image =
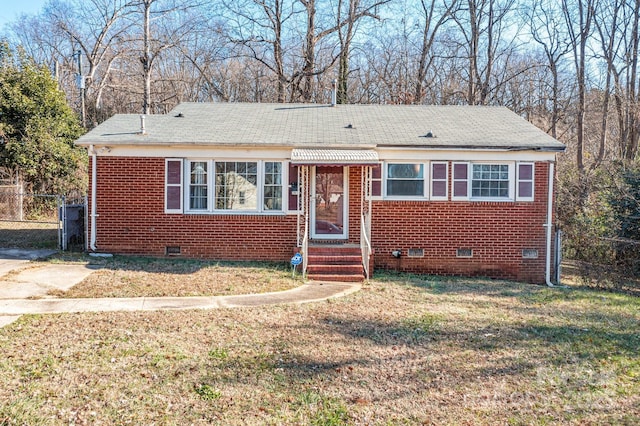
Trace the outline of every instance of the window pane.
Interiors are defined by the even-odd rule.
[[[473,164],[472,168],[473,172],[472,189],[472,196],[484,198],[509,198],[509,178],[508,165],[503,164],[499,165]]]
[[[215,203],[216,209],[230,210],[239,209],[243,209],[252,210],[257,209],[257,176],[255,172],[257,169],[257,163],[253,162],[216,162],[215,191]]]
[[[387,164],[387,196],[424,196],[424,172],[422,164]]]
[[[387,195],[392,196],[423,196],[423,181],[415,181],[395,180],[391,180],[387,182]]]
[[[207,189],[206,185],[191,185],[190,188],[190,209],[207,209]]]
[[[533,192],[532,188],[533,188],[532,182],[519,182],[519,197],[531,197],[533,196]]]
[[[372,192],[372,196],[381,196],[381,190],[382,184],[381,186],[381,181],[374,181],[376,180],[372,181],[371,192]]]
[[[393,179],[422,179],[423,175],[423,164],[388,164],[388,178]]]
[[[265,162],[264,189],[263,187],[264,195],[264,210],[282,210],[282,164],[279,162]]]
[[[447,195],[446,192],[446,181],[434,181],[432,184],[432,196],[437,197],[444,197]]]
[[[207,162],[191,162],[191,184],[206,184],[207,178]]]
[[[523,164],[519,165],[519,179],[524,180],[531,180],[533,176],[533,168],[531,164]]]
[[[381,177],[382,171],[380,165],[374,165],[376,166],[372,166],[372,178],[375,179],[380,179]]]
[[[457,181],[455,182],[454,183],[454,196],[459,197],[466,197],[467,195],[467,181]]]
[[[167,184],[175,184],[179,185],[181,182],[181,161],[167,161]]]
[[[438,180],[443,180],[447,179],[447,168],[446,164],[433,164],[432,167],[432,178]]]
[[[167,189],[167,203],[166,208],[169,210],[176,210],[181,208],[180,191],[180,186],[168,186]]]
[[[467,173],[468,167],[467,169],[467,164],[454,164],[454,179],[457,180],[466,180],[467,178]]]
[[[288,182],[289,186],[288,193],[288,210],[297,210],[298,208],[298,172],[298,167],[293,165],[289,163],[289,172],[288,170],[289,177]]]
[[[208,208],[208,202],[207,197],[208,193],[207,184],[208,177],[207,179],[208,162],[190,162],[190,175],[189,198],[189,209],[196,209],[200,210]]]

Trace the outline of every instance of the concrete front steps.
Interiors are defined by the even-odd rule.
[[[332,245],[309,245],[307,259],[307,277],[312,280],[325,281],[361,282],[365,279],[360,246],[354,245],[330,244]]]

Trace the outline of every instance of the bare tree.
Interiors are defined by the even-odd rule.
[[[376,19],[381,19],[377,13],[379,7],[389,2],[391,0],[380,0],[368,2],[361,0],[338,0],[336,15],[337,28],[340,47],[338,65],[337,103],[347,103],[347,94],[349,71],[349,63],[351,51],[351,46],[356,30],[356,25],[358,21],[365,17]]]
[[[607,72],[607,95],[610,90],[610,85],[613,84],[613,94],[618,120],[618,150],[620,157],[626,160],[632,160],[636,158],[638,151],[638,141],[640,137],[640,119],[637,112],[639,107],[638,66],[638,48],[640,41],[640,37],[638,29],[640,18],[640,0],[629,1],[613,0],[613,3],[602,3],[594,20],[601,40],[602,54],[606,62]],[[609,125],[603,116],[602,129],[608,128]]]
[[[442,5],[442,9],[437,16],[436,0],[420,0],[420,6],[422,22],[422,39],[416,75],[416,82],[414,102],[418,104],[422,103],[425,96],[423,87],[428,73],[434,62],[433,48],[439,31],[452,17],[459,4],[459,0],[450,0],[447,4],[447,0],[443,0]]]
[[[569,39],[575,68],[578,96],[576,120],[577,120],[576,139],[576,164],[580,173],[584,172],[584,151],[586,100],[587,86],[586,81],[587,73],[586,69],[587,47],[588,40],[592,33],[592,26],[595,0],[562,0],[562,7],[563,13],[568,30]]]
[[[94,111],[99,110],[102,99],[103,92],[108,82],[112,62],[121,55],[120,45],[127,35],[131,25],[121,19],[129,13],[125,0],[93,0],[87,1],[73,0],[68,3],[69,7],[64,9],[57,8],[50,11],[51,15],[57,28],[69,37],[74,55],[80,55],[77,59],[79,64],[83,63],[82,58],[86,59],[88,70],[83,70],[78,67],[78,72],[82,87],[81,92],[83,97],[91,96]],[[84,125],[85,112],[83,107],[82,113]]]
[[[504,44],[504,28],[513,22],[510,18],[514,8],[515,0],[467,0],[464,7],[460,8],[455,15],[455,20],[464,38],[460,46],[466,51],[467,67],[467,102],[471,105],[483,105],[487,104],[492,91],[500,82],[492,84],[497,60],[499,56],[506,56],[514,47],[515,38],[510,42]],[[502,66],[506,65],[503,61]]]
[[[235,25],[230,29],[232,42],[236,43],[241,49],[241,54],[245,55],[260,63],[267,69],[274,74],[276,80],[277,94],[277,102],[282,103],[286,101],[287,95],[287,89],[291,81],[290,74],[285,72],[285,46],[283,40],[286,22],[302,11],[296,7],[300,3],[295,0],[247,0],[239,2],[225,0],[225,6],[232,16],[231,20],[235,20]]]
[[[547,65],[552,77],[551,94],[551,111],[550,128],[545,130],[549,131],[554,138],[558,138],[558,133],[557,126],[560,119],[560,85],[559,70],[560,64],[563,58],[569,51],[569,47],[566,33],[562,31],[562,25],[560,21],[563,19],[561,10],[556,7],[557,2],[553,0],[535,0],[527,11],[526,18],[529,22],[532,37],[543,49],[546,59]],[[541,80],[540,84],[544,84]]]

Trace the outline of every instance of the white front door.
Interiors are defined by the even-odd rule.
[[[310,207],[311,217],[311,239],[348,239],[348,168],[341,166],[315,166],[312,176]]]

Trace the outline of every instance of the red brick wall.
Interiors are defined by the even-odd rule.
[[[527,282],[544,283],[545,279],[546,222],[547,202],[548,163],[535,163],[535,202],[529,202],[389,201],[373,201],[372,218],[372,245],[375,251],[375,267],[379,268],[426,273],[449,275],[478,276],[513,279]],[[411,248],[424,248],[424,258],[409,258],[406,251]],[[522,249],[538,249],[538,259],[522,259]],[[457,258],[456,253],[458,248],[469,248],[473,250],[473,258]],[[403,251],[400,259],[393,258],[391,251],[398,249]]]
[[[537,163],[535,171],[535,202],[391,201],[374,201],[372,209],[372,246],[375,251],[375,267],[425,273],[502,278],[539,283],[544,283],[545,252],[546,246],[545,234],[548,163]],[[98,157],[97,226],[97,247],[102,252],[163,256],[167,246],[180,246],[182,256],[226,260],[265,260],[288,261],[296,244],[296,216],[164,214],[164,158],[146,158]],[[360,244],[360,220],[361,168],[351,166],[349,182],[349,243]],[[522,249],[538,249],[538,259],[522,259]],[[424,249],[424,258],[407,258],[408,248]],[[473,258],[456,258],[457,248],[473,249]],[[399,261],[390,254],[395,248],[403,251]]]
[[[164,184],[165,162],[162,158],[134,158],[98,157],[97,164],[98,183],[97,196],[97,248],[101,252],[165,256],[166,246],[180,246],[182,256],[188,257],[227,260],[288,260],[296,243],[296,216],[234,215],[188,215],[164,213]]]

